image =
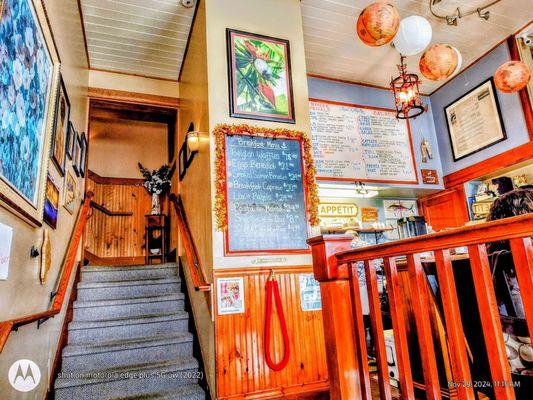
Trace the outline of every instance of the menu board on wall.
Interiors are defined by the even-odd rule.
[[[311,131],[314,159],[317,170],[317,179],[328,180],[365,181],[395,183],[418,183],[408,122],[404,120],[398,120],[394,111],[390,110],[365,107],[351,104],[325,102],[320,100],[310,100]]]
[[[228,226],[226,241],[226,253],[253,252],[282,252],[286,250],[308,251],[307,241],[308,233],[305,194],[305,189],[303,181],[302,159],[300,141],[291,139],[276,139],[243,135],[227,135],[226,140],[226,163]]]

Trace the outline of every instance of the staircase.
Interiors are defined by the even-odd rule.
[[[157,399],[171,400],[178,399],[196,400],[205,399],[205,393],[199,385],[199,363],[193,356],[193,335],[188,331],[189,317],[184,308],[184,298],[176,264],[124,267],[82,267],[80,282],[77,287],[77,299],[73,305],[73,318],[68,327],[68,342],[62,353],[62,370],[55,382],[55,400],[105,400],[120,399],[124,400]]]

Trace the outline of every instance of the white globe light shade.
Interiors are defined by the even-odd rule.
[[[411,56],[421,52],[430,44],[432,37],[432,29],[430,24],[424,17],[414,15],[405,18],[401,20],[399,29],[393,41],[396,50],[401,54],[405,56]]]
[[[456,75],[460,70],[462,66],[462,56],[460,52],[459,52],[457,48],[453,47],[457,55],[458,59],[458,60],[456,68],[450,77],[452,77]]]

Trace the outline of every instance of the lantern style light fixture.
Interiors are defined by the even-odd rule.
[[[408,119],[417,117],[427,110],[427,106],[424,106],[420,97],[419,90],[419,80],[418,75],[407,72],[407,67],[404,61],[405,56],[401,55],[401,63],[397,66],[400,74],[398,77],[392,79],[390,85],[394,95],[395,101],[395,105],[397,113],[396,117],[399,119]]]

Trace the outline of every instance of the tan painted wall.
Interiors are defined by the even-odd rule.
[[[42,230],[32,228],[10,213],[0,207],[0,222],[14,228],[12,255],[8,281],[0,281],[0,320],[21,316],[45,310],[49,305],[49,296],[54,287],[60,264],[73,228],[75,216],[70,214],[61,206],[59,211],[58,228],[52,232],[52,264],[46,284],[41,286],[39,282],[37,262],[29,257],[29,252],[32,245],[40,245]],[[62,313],[37,330],[35,322],[11,334],[0,356],[0,397],[8,399],[39,399],[43,397],[49,380],[49,370],[55,354],[59,334],[64,315]],[[71,104],[71,118],[78,131],[86,130],[86,94],[88,83],[87,63],[79,13],[77,3],[70,0],[44,0],[62,63],[62,71]],[[14,391],[6,379],[8,370],[12,363],[20,358],[28,358],[38,363],[42,374],[41,383],[34,391],[24,394]],[[63,186],[63,179],[60,179],[54,166],[50,163],[50,170],[57,183]],[[78,179],[78,192],[83,194],[83,179]]]
[[[296,0],[271,0],[267,2],[260,0],[206,0],[207,16],[207,32],[210,130],[220,123],[247,124],[272,128],[285,128],[299,130],[309,133],[310,127],[307,82],[300,1]],[[226,46],[226,28],[236,29],[290,40],[294,103],[295,109],[296,125],[289,124],[229,118],[228,81]],[[214,268],[249,266],[255,257],[224,257],[223,246],[223,235],[213,228],[214,248]],[[270,257],[259,257],[268,260],[266,265],[302,265],[311,264],[311,257],[307,255],[278,255]],[[214,170],[214,147],[211,151],[212,163],[212,170]]]
[[[175,81],[162,80],[117,73],[92,70],[89,73],[89,87],[94,88],[99,88],[125,91],[179,98],[179,83]]]
[[[209,120],[205,23],[205,14],[204,1],[200,2],[191,36],[188,51],[183,66],[182,77],[180,83],[180,109],[178,113],[178,123],[179,135],[176,144],[176,157],[178,153],[190,123],[194,122],[195,130],[205,133],[200,142],[200,149],[189,168],[183,181],[179,183],[178,170],[174,176],[173,187],[179,187],[179,192],[182,197],[194,240],[198,248],[200,259],[210,281],[212,280],[212,270],[213,260],[212,256],[211,187],[210,162]],[[192,284],[187,266],[184,270],[200,342],[208,382],[213,396],[215,388],[214,331],[214,327],[210,314],[210,299],[202,293],[191,290]],[[178,243],[177,228],[173,226],[171,232],[171,248],[176,248]]]
[[[160,167],[167,159],[167,125],[160,123],[136,121],[96,119],[91,121],[90,130],[91,150],[89,154],[89,169],[101,176],[128,178],[142,178],[137,165],[139,161],[147,168],[152,170]]]

